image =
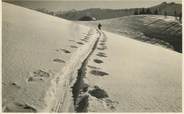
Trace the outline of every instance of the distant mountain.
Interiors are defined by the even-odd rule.
[[[16,5],[18,5],[32,9],[45,13],[52,15],[70,20],[79,20],[83,17],[93,17],[97,19],[98,20],[115,18],[120,17],[132,15],[149,14],[164,15],[166,12],[168,16],[173,16],[177,15],[178,16],[181,14],[182,10],[182,4],[178,4],[173,2],[171,3],[164,2],[158,5],[152,7],[146,8],[140,8],[122,9],[106,9],[94,8],[82,10],[75,10],[75,9],[68,11],[63,11],[59,10],[57,11],[49,10],[49,5],[46,7],[41,7],[39,4],[29,5],[31,3],[27,2],[16,1],[14,2],[9,2]]]
[[[61,15],[57,14],[57,16],[67,19],[72,20],[77,20],[84,16],[88,16],[95,17],[97,20],[106,19],[114,18],[119,17],[126,16],[134,14],[134,10],[136,9],[120,9],[116,10],[112,9],[105,9],[95,8],[91,8],[93,9],[89,9],[78,11],[70,11],[66,12]]]
[[[175,16],[175,15],[179,16],[179,15],[182,11],[182,4],[178,4],[174,3],[175,2],[169,3],[164,2],[160,4],[149,8],[142,8],[124,9],[103,9],[97,8],[89,9],[78,11],[69,11],[62,14],[57,14],[57,16],[67,19],[72,20],[77,20],[84,16],[90,16],[94,17],[98,20],[105,19],[115,18],[125,16],[132,15],[136,14],[137,15],[141,13],[142,14],[149,14],[164,15],[165,11],[166,12],[168,16]]]
[[[152,11],[155,10],[159,10],[159,14],[162,14],[163,15],[165,11],[166,11],[169,16],[175,16],[175,11],[177,14],[177,15],[182,12],[182,4],[177,4],[173,2],[170,3],[164,2],[156,6],[151,7]]]

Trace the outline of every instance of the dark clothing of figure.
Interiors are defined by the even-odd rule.
[[[100,24],[98,24],[98,29],[101,30],[102,25]]]

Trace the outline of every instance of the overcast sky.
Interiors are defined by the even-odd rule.
[[[159,4],[163,2],[171,2],[182,3],[182,0],[5,0],[8,1],[37,1],[35,2],[23,2],[23,4],[25,7],[34,8],[47,8],[47,9],[55,11],[60,10],[68,10],[75,9],[79,10],[91,8],[100,8],[117,9],[133,8],[137,8],[148,7],[153,6]],[[55,1],[57,2],[54,2]]]

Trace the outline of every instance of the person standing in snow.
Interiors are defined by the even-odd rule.
[[[101,30],[102,25],[99,23],[98,25],[98,29]]]

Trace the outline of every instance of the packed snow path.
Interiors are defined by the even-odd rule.
[[[85,45],[75,53],[69,62],[69,64],[65,66],[64,70],[63,68],[63,73],[62,75],[58,75],[59,81],[55,87],[56,94],[54,100],[53,99],[50,103],[48,102],[50,105],[49,107],[45,109],[45,111],[49,110],[52,112],[74,112],[75,110],[75,98],[76,100],[79,95],[80,89],[80,87],[78,87],[74,88],[76,81],[78,81],[77,78],[80,77],[81,74],[77,73],[81,70],[79,69],[84,66],[85,68],[85,64],[84,62],[88,61],[88,59],[93,52],[96,48],[96,45],[101,36],[101,32],[97,30],[93,29],[91,29],[88,34],[90,34],[86,37],[87,39],[85,40],[89,40],[89,41],[88,45]],[[81,86],[82,82],[81,85],[79,82],[79,86]],[[73,90],[73,89],[77,89],[78,90]],[[53,104],[55,105],[52,106],[52,103]],[[50,109],[51,107],[51,111]]]

